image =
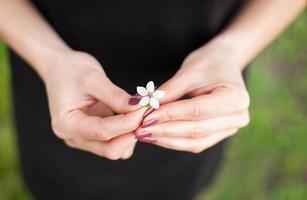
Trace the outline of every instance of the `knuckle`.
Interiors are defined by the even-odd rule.
[[[119,89],[116,89],[114,90],[110,93],[108,97],[110,102],[118,102],[119,99],[122,99],[123,95],[124,97],[123,91]],[[115,106],[118,106],[118,109],[121,109],[121,106],[124,106],[120,104],[115,104]]]
[[[192,129],[194,130],[190,133],[190,137],[193,138],[198,138],[203,136],[203,131],[202,127],[198,126],[196,126]]]
[[[58,138],[62,139],[66,139],[68,138],[66,134],[64,134],[63,129],[64,131],[63,122],[62,124],[61,120],[52,120],[51,122],[51,126],[54,133]]]
[[[192,104],[190,105],[191,107],[191,116],[194,118],[201,118],[203,115],[203,109],[199,106],[196,105],[196,104]]]
[[[124,124],[123,124],[124,126],[123,131],[128,132],[130,132],[138,128],[139,127],[142,120],[142,118],[141,118],[136,115],[132,116],[128,114],[120,114],[123,115],[123,120]]]
[[[131,158],[132,154],[132,151],[131,153],[123,155],[121,158],[121,159],[126,160],[130,158]]]
[[[111,139],[108,135],[109,134],[105,134],[107,133],[103,131],[95,131],[93,135],[94,139],[101,141],[107,141]]]
[[[203,148],[197,147],[193,147],[195,148],[191,149],[191,152],[195,154],[201,153],[203,150]]]
[[[96,149],[91,149],[90,151],[95,154],[96,154],[102,157],[106,157],[106,153],[104,149],[105,148],[100,148]]]
[[[115,160],[119,160],[121,156],[116,153],[115,151],[110,148],[109,148],[105,150],[104,149],[103,155],[104,153],[104,157],[108,158],[106,159]]]
[[[237,102],[241,103],[240,104],[240,106],[239,104],[240,108],[244,109],[248,109],[250,104],[250,98],[249,93],[245,90],[241,89],[243,90],[239,90],[237,93],[238,100],[239,99],[241,100]]]
[[[169,111],[171,110],[165,109],[164,111],[160,110],[162,111],[162,115],[160,116],[163,116],[164,120],[162,121],[170,121],[174,120],[173,114]]]
[[[242,118],[242,127],[243,127],[247,126],[250,122],[250,116],[249,112],[248,112],[244,113],[244,114]]]
[[[98,122],[100,122],[98,125],[97,130],[96,127],[93,134],[93,138],[97,140],[103,141],[107,141],[111,139],[109,135],[107,130],[107,126],[104,126],[102,119]]]
[[[155,126],[153,132],[158,133],[160,133],[164,135],[175,135],[172,133],[174,133],[173,129],[171,128],[173,127],[167,126],[162,127],[158,125],[159,126]]]
[[[110,155],[106,155],[105,157],[111,160],[119,160],[120,158],[121,157],[115,154],[108,154]]]

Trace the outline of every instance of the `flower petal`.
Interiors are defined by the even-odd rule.
[[[150,98],[150,103],[151,107],[156,108],[154,109],[158,109],[160,104],[158,99],[154,97]]]
[[[148,95],[148,91],[143,87],[139,86],[137,86],[137,93],[142,96],[147,96]]]
[[[154,83],[155,82],[151,81],[147,83],[146,88],[149,93],[153,93],[155,89]]]
[[[143,96],[139,103],[140,105],[145,106],[150,102],[150,98],[147,96],[144,97]]]
[[[165,96],[165,92],[161,90],[157,90],[152,94],[155,98],[159,99],[163,98]]]

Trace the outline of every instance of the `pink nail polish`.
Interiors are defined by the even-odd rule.
[[[143,123],[141,127],[142,128],[144,128],[152,125],[158,121],[158,119],[157,118],[153,118],[153,119],[148,120],[144,122]]]
[[[141,139],[145,137],[151,137],[152,135],[152,133],[148,132],[143,132],[145,133],[136,134],[135,137],[137,139]]]
[[[143,117],[144,118],[154,111],[156,109],[152,108],[149,108],[144,112]]]
[[[142,137],[144,138],[140,138],[139,141],[146,143],[156,143],[157,142],[155,138],[151,137]]]
[[[139,103],[140,99],[141,98],[131,97],[128,102],[129,105],[137,105]]]

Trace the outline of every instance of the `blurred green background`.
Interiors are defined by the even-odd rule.
[[[227,151],[225,159],[219,174],[211,186],[202,192],[197,199],[202,200],[218,200],[231,199],[235,200],[256,199],[300,200],[307,199],[307,65],[307,13],[305,12],[266,50],[254,60],[250,66],[248,85],[251,97],[251,122],[249,126],[241,131],[232,139]],[[30,199],[22,180],[19,168],[18,154],[14,124],[12,117],[10,71],[6,47],[0,41],[0,200],[19,200]]]

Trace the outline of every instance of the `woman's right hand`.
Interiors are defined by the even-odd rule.
[[[35,8],[30,1],[24,0],[16,1],[1,1],[0,12],[0,38],[4,40],[8,45],[36,70],[43,80],[46,86],[53,129],[56,135],[71,146],[97,154],[111,159],[126,158],[130,156],[136,141],[130,132],[137,128],[142,118],[142,109],[138,110],[140,107],[128,105],[129,94],[116,86],[109,80],[102,69],[101,65],[91,55],[81,52],[73,51],[55,31]],[[115,115],[104,117],[86,114],[86,110],[94,105],[98,101],[103,103],[113,111],[124,114]]]
[[[137,140],[134,138],[133,131],[138,128],[142,121],[144,110],[137,105],[129,105],[128,102],[131,96],[123,90],[112,83],[107,77],[98,61],[93,57],[86,53],[74,51],[67,51],[46,63],[40,67],[45,69],[44,75],[41,75],[46,87],[48,98],[53,130],[56,135],[65,141],[65,143],[71,147],[90,152],[113,160],[120,159],[127,159],[132,155]],[[115,116],[114,113],[120,113]]]

